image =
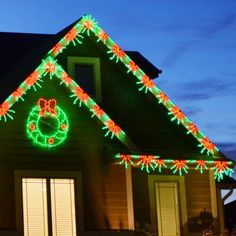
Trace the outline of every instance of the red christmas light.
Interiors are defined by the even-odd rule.
[[[188,126],[188,133],[191,133],[195,135],[199,132],[199,130],[195,124],[191,123],[189,123]]]
[[[84,91],[83,89],[78,86],[78,88],[77,86],[74,90],[75,95],[81,100],[79,101],[85,102],[89,99],[89,95],[85,92]]]
[[[82,24],[83,26],[86,30],[91,30],[93,27],[93,22],[90,20],[85,20],[85,22],[84,20]]]
[[[16,89],[12,94],[12,96],[15,97],[13,98],[17,100],[19,98],[23,95],[24,91],[23,89],[19,87],[19,88]]]
[[[4,116],[7,115],[8,111],[9,111],[10,107],[9,103],[6,101],[4,102],[0,105],[0,116]]]
[[[161,169],[164,167],[166,167],[165,162],[165,160],[161,159],[156,159],[155,161],[157,165],[159,172],[161,172]]]
[[[72,41],[77,37],[78,33],[77,29],[76,28],[72,28],[65,36],[64,38],[68,41],[71,42]]]
[[[154,81],[150,79],[147,75],[143,75],[145,76],[142,76],[141,80],[144,85],[148,88],[149,88],[149,89],[154,87],[155,85]]]
[[[105,114],[105,113],[98,105],[94,105],[92,108],[92,112],[98,117],[99,117]]]
[[[54,99],[47,100],[43,98],[40,98],[38,101],[37,105],[39,106],[40,110],[39,114],[40,116],[44,116],[45,117],[47,112],[50,113],[50,116],[57,115],[56,110],[56,100]]]
[[[153,171],[155,169],[157,165],[156,162],[156,158],[154,156],[148,155],[142,155],[138,158],[141,160],[137,163],[138,166],[141,165],[141,170],[143,170],[145,168],[148,173],[150,172],[149,169],[150,167]]]
[[[48,61],[45,65],[45,70],[50,73],[53,74],[56,70],[56,65],[53,63],[49,61],[49,63]]]
[[[164,92],[160,92],[160,94],[158,96],[161,102],[165,103],[169,102],[169,98],[168,97]]]
[[[177,120],[183,120],[185,118],[185,114],[176,106],[173,106],[171,110],[171,112],[175,117]]]
[[[130,155],[119,155],[120,160],[121,158],[120,164],[124,164],[126,169],[128,167],[128,163],[129,164],[133,165],[133,163],[131,159],[133,157]]]
[[[106,124],[107,127],[113,134],[117,136],[121,131],[121,128],[117,125],[111,120],[109,120]]]
[[[61,80],[67,85],[71,84],[73,81],[66,73],[63,73],[61,77]]]
[[[228,163],[225,161],[215,161],[214,163],[214,167],[217,172],[217,174],[221,174],[222,172],[226,171],[228,167]]]
[[[196,169],[200,169],[200,172],[203,173],[203,169],[207,169],[206,162],[205,160],[196,160],[197,165],[196,168]]]
[[[113,45],[111,49],[115,56],[119,58],[124,58],[125,56],[125,52],[117,45]]]
[[[204,137],[201,142],[202,146],[210,152],[213,152],[215,148],[215,145],[206,137]]]
[[[102,30],[101,30],[98,35],[98,38],[104,42],[109,38],[109,35],[107,33]]]
[[[68,126],[66,124],[62,123],[60,126],[61,130],[66,130]]]
[[[186,164],[186,160],[175,160],[173,161],[174,165],[170,168],[175,170],[172,172],[175,173],[178,171],[181,176],[182,174],[182,170],[184,170],[186,174],[188,172],[187,170],[188,168]]]
[[[31,86],[35,84],[39,78],[39,73],[36,71],[34,71],[25,81],[25,83],[29,86]]]
[[[135,62],[134,61],[130,61],[129,65],[128,66],[130,71],[135,72],[138,70],[139,70],[139,66],[135,64]]]
[[[57,43],[52,49],[51,52],[55,55],[56,55],[62,51],[63,47],[61,43]]]
[[[29,126],[29,129],[32,131],[34,131],[36,128],[35,124],[31,123]]]
[[[52,145],[53,143],[54,145],[55,139],[51,137],[51,138],[48,139],[48,144]]]

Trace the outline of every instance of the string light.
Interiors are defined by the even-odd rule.
[[[140,155],[120,154],[116,154],[115,157],[117,159],[121,159],[120,165],[125,163],[121,160],[128,160],[125,165],[140,166],[142,170],[146,170],[147,173],[150,173],[150,170],[154,171],[157,169],[160,174],[163,168],[171,170],[173,174],[179,173],[179,175],[188,174],[188,169],[191,168],[198,170],[203,174],[204,170],[208,170],[213,169],[215,177],[218,181],[222,180],[224,176],[231,176],[234,172],[233,166],[233,162],[229,161],[218,161],[214,160],[210,161],[202,160],[196,160],[190,159],[184,160],[164,159],[159,158],[159,156],[155,155]]]

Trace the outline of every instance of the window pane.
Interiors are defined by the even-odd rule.
[[[75,206],[75,201],[74,184],[74,180],[72,179],[50,179],[51,191],[51,200],[52,216],[52,220],[53,236],[76,236],[76,229]]]
[[[48,236],[47,203],[47,196],[46,179],[39,179],[23,178],[22,180],[23,202],[23,208],[24,230],[24,236]]]
[[[79,86],[81,86],[87,93],[91,95],[95,95],[95,88],[94,73],[94,69],[92,64],[76,64],[75,67],[76,82],[78,82]]]
[[[158,235],[163,236],[178,236],[180,235],[179,222],[179,211],[178,200],[177,187],[177,183],[156,183],[156,197],[158,228]]]

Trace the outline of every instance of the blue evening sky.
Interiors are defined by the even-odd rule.
[[[0,5],[0,31],[7,32],[52,33],[56,33],[79,18],[86,13],[91,13],[110,36],[125,50],[138,50],[155,65],[164,71],[156,81],[157,85],[165,91],[169,96],[201,129],[210,139],[217,143],[221,150],[236,160],[236,80],[236,0],[230,0],[122,0],[114,1],[102,0],[98,1],[72,0],[16,0],[6,1],[1,0]]]

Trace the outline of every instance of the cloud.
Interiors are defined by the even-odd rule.
[[[236,162],[236,142],[225,142],[221,143],[216,143],[216,144],[225,155],[231,159],[235,160]]]
[[[202,35],[205,39],[206,37],[210,37],[214,36],[217,33],[231,26],[235,23],[235,15],[233,14],[229,15],[228,15],[224,18],[219,21],[214,21],[212,25],[203,29],[202,30]]]
[[[179,99],[186,100],[204,100],[208,99],[212,97],[217,93],[217,96],[224,96],[235,95],[236,83],[235,81],[232,81],[226,80],[224,76],[220,76],[216,77],[212,76],[208,76],[203,79],[189,82],[180,85],[179,84],[180,88],[177,95]],[[179,92],[182,91],[181,93]]]
[[[195,107],[184,107],[183,109],[184,113],[188,116],[193,116],[197,114],[202,112],[203,110],[199,108]]]
[[[185,52],[201,43],[205,43],[207,39],[214,37],[217,33],[219,33],[227,28],[228,28],[234,24],[236,18],[234,14],[231,14],[224,17],[218,21],[213,21],[213,23],[208,27],[205,26],[210,24],[209,19],[203,21],[203,26],[196,26],[196,33],[195,38],[197,39],[186,40],[182,42],[177,42],[175,45],[167,55],[162,64],[162,67],[171,67],[175,65],[178,61],[184,54]],[[178,29],[178,23],[176,23],[176,29]],[[206,23],[207,20],[207,25]],[[223,45],[226,46],[228,45]]]

